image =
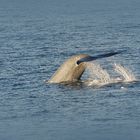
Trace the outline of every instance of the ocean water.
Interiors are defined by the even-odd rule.
[[[0,0],[0,140],[113,140],[139,140],[140,136],[140,59],[140,1],[138,0],[82,0],[29,0]],[[138,81],[136,82],[112,84],[102,87],[75,85],[46,84],[44,81],[49,79],[56,70],[66,59],[75,54],[85,53],[91,55],[107,52],[113,50],[125,50],[123,53],[109,58],[98,60],[100,64],[111,72],[111,67],[113,63],[118,63],[123,65],[132,71]],[[86,71],[84,76],[86,77],[88,73]]]

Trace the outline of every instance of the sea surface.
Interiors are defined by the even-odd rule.
[[[140,0],[0,0],[0,140],[140,140],[140,74]],[[138,81],[136,82],[113,84],[101,87],[76,85],[70,85],[50,84],[46,83],[59,66],[68,58],[73,55],[82,53],[94,56],[95,55],[114,50],[123,50],[123,53],[99,61],[103,67],[106,67],[110,70],[113,63],[118,63],[123,65],[129,69],[134,74]]]

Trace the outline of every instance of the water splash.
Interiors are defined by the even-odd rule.
[[[87,67],[90,73],[90,77],[93,79],[90,84],[102,84],[109,83],[111,80],[109,73],[105,70],[97,63],[89,63],[91,62],[87,63]]]
[[[131,70],[129,70],[123,66],[119,64],[116,64],[115,62],[114,67],[115,71],[121,75],[122,75],[124,79],[122,80],[125,82],[129,82],[136,81],[136,79],[133,73],[131,72],[129,71]]]
[[[111,77],[110,74],[106,71],[108,70],[103,69],[100,64],[96,63],[91,63],[89,62],[85,65],[87,65],[87,69],[88,69],[90,74],[90,78],[87,82],[86,80],[86,84],[89,86],[93,86],[95,85],[100,86],[109,84],[113,83],[124,82],[131,82],[136,80],[135,76],[134,75],[134,74],[124,67],[122,65],[118,64],[115,63],[114,65],[114,69],[120,76],[116,78],[116,77],[112,75]]]

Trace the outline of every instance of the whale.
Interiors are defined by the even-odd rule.
[[[85,70],[87,66],[86,67],[86,62],[93,61],[97,59],[105,58],[106,57],[110,57],[117,54],[122,53],[119,51],[116,52],[114,51],[106,53],[95,55],[96,56],[91,56],[87,54],[79,54],[72,56],[65,61],[56,71],[48,81],[48,83],[57,83],[70,82],[74,82],[80,80],[81,77]]]

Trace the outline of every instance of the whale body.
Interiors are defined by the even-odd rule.
[[[88,55],[84,54],[79,54],[81,55],[77,55],[73,56],[65,61],[58,69],[50,79],[48,82],[50,83],[54,83],[69,82],[76,81],[80,79],[82,75],[86,68],[86,64],[84,63],[80,63],[78,66],[77,61],[83,58],[88,57]]]
[[[70,82],[74,82],[79,80],[84,72],[87,66],[86,67],[86,62],[91,61],[98,59],[112,56],[121,53],[119,52],[113,52],[115,51],[107,53],[106,53],[93,56],[91,56],[87,54],[81,54],[75,55],[66,60],[58,69],[53,75],[48,82],[51,83],[55,83]]]

